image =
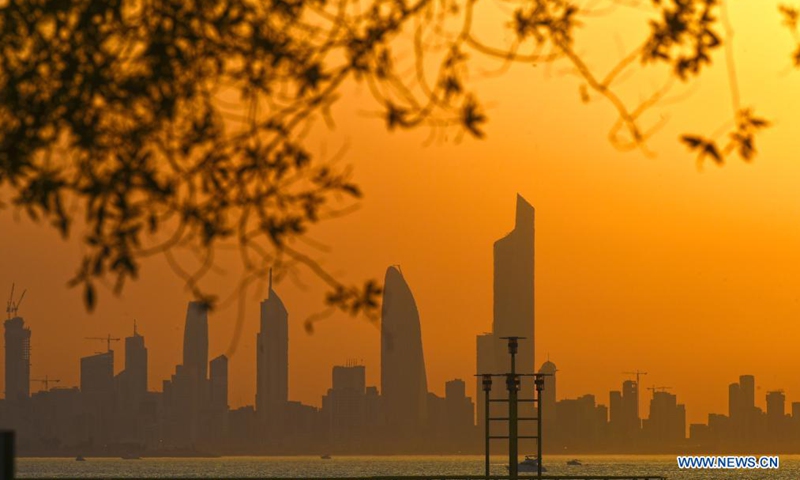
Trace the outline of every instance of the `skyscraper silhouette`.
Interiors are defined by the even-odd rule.
[[[556,406],[557,402],[556,387],[556,376],[557,368],[555,364],[548,359],[540,368],[538,373],[548,375],[544,379],[544,388],[541,393],[541,397],[543,414],[543,437],[549,441],[556,430],[557,420],[557,413]]]
[[[773,439],[773,441],[784,440],[786,418],[785,409],[785,395],[783,390],[766,392],[766,423],[767,435]]]
[[[484,333],[476,337],[477,367],[477,371],[482,374],[487,373],[498,373],[501,372],[495,369],[495,349],[500,347],[496,343],[493,333]],[[476,396],[477,424],[481,432],[485,427],[485,394],[482,388],[480,379],[477,383]],[[492,391],[497,392],[497,386],[494,386]]]
[[[686,416],[685,405],[677,403],[677,396],[664,391],[658,391],[654,389],[650,405],[649,417],[643,422],[642,433],[645,441],[656,447],[675,447],[685,440]]]
[[[223,354],[211,360],[209,369],[208,392],[208,400],[203,406],[199,416],[198,443],[205,446],[217,445],[226,437],[228,429],[229,410],[228,401],[228,358]]]
[[[412,293],[399,268],[392,266],[387,269],[385,277],[382,310],[381,337],[381,388],[387,424],[398,433],[411,432],[422,424],[426,418],[427,402],[427,382],[418,309]]]
[[[203,302],[193,301],[188,304],[184,334],[183,365],[185,370],[196,372],[197,378],[201,380],[207,380],[208,360],[208,332],[207,307]]]
[[[208,376],[208,309],[206,303],[193,301],[188,303],[184,331],[183,364],[176,366],[175,373],[169,380],[163,382],[164,414],[168,420],[164,435],[165,439],[164,444],[173,447],[187,447],[194,444],[201,435],[199,425],[202,411],[207,404],[210,394]]]
[[[640,440],[641,430],[641,420],[639,412],[639,386],[637,381],[633,380],[625,380],[622,385],[622,391],[610,391],[610,426],[612,438],[616,444],[627,448],[636,444]]]
[[[622,407],[625,420],[628,429],[634,431],[640,428],[641,424],[639,409],[639,387],[638,382],[631,380],[627,380],[623,382],[622,397]]]
[[[733,437],[740,442],[747,442],[756,435],[757,425],[759,418],[762,413],[755,405],[755,380],[753,375],[741,375],[739,378],[739,383],[729,385],[729,410],[732,426]]]
[[[136,397],[141,398],[147,393],[148,377],[148,352],[145,346],[144,337],[139,334],[134,322],[134,328],[133,335],[125,338],[125,378],[127,394]]]
[[[24,327],[24,321],[21,317],[17,316],[4,322],[5,332],[5,399],[14,401],[28,398],[30,394],[30,347],[31,329]]]
[[[210,405],[212,409],[224,410],[228,410],[228,359],[226,355],[221,355],[210,361]]]
[[[323,410],[330,428],[331,439],[337,444],[355,442],[363,434],[366,420],[366,386],[365,365],[347,365],[345,366],[334,366],[332,372],[332,387],[323,399]]]
[[[83,410],[82,428],[86,429],[90,442],[97,442],[101,444],[109,439],[110,431],[107,427],[111,422],[114,399],[114,353],[112,349],[104,353],[100,353],[80,359],[80,380],[81,406]]]
[[[755,381],[753,375],[742,375],[739,377],[740,391],[740,401],[743,412],[747,413],[755,408]]]
[[[519,341],[517,360],[517,372],[528,374],[535,372],[534,358],[534,208],[521,196],[517,194],[515,230],[494,243],[493,320],[493,332],[495,337],[520,336],[526,338]],[[503,362],[502,367],[508,362],[506,348],[499,351],[496,357]]]
[[[738,418],[741,412],[741,408],[740,387],[738,383],[733,383],[729,385],[728,392],[728,414],[729,418],[734,419]]]
[[[114,389],[114,353],[112,349],[107,352],[80,358],[80,389],[82,393],[91,394],[97,393],[107,395],[113,395]]]
[[[514,230],[494,243],[493,312],[493,331],[487,334],[479,335],[477,339],[477,364],[479,373],[499,373],[508,372],[510,367],[507,344],[501,337],[516,336],[526,338],[519,340],[516,361],[516,372],[524,374],[535,373],[534,358],[534,229],[535,210],[522,196],[517,195]],[[485,407],[484,396],[479,382],[476,391],[478,418],[482,428]],[[533,398],[533,384],[529,381],[523,381],[520,394],[520,398]],[[532,416],[532,406],[526,403],[522,407],[521,416]],[[505,388],[494,386],[493,391],[495,396],[505,395]],[[500,413],[499,405],[496,413]]]
[[[257,372],[256,413],[261,422],[269,429],[281,429],[281,421],[288,399],[288,350],[289,346],[288,329],[288,313],[283,303],[273,289],[271,269],[269,275],[268,298],[261,302],[260,317],[260,331],[257,335]]]
[[[461,379],[453,379],[445,383],[445,392],[443,422],[445,430],[445,436],[447,443],[460,446],[467,445],[474,437],[474,404],[470,398],[466,396],[466,382]],[[430,418],[429,419],[429,424],[435,423]]]
[[[148,354],[145,344],[144,337],[139,334],[134,320],[133,335],[125,338],[125,358],[124,369],[115,378],[117,393],[115,400],[116,408],[116,422],[121,441],[136,442],[139,438],[140,414],[143,410],[143,405],[147,396],[148,378]]]

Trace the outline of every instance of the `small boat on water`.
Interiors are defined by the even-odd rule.
[[[75,459],[75,461],[79,461],[82,462],[87,460],[81,455],[78,455]]]
[[[332,458],[330,454],[326,454],[319,457],[322,459],[327,460]]]
[[[566,462],[568,466],[582,466],[583,464],[577,459],[573,459]]]
[[[526,455],[524,460],[518,463],[518,472],[531,473],[538,473],[539,463],[538,458],[532,455]],[[543,465],[540,471],[545,472],[548,471]]]

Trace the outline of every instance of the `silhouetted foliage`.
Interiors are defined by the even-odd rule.
[[[672,64],[675,74],[684,81],[690,75],[697,75],[703,65],[711,65],[711,51],[721,45],[719,37],[713,30],[717,20],[713,13],[717,0],[692,1],[688,0],[652,0],[662,17],[650,22],[652,33],[645,46],[642,59],[645,63],[649,61],[664,61]]]
[[[671,76],[687,83],[712,63],[714,53],[725,45],[735,118],[726,146],[719,148],[717,136],[687,134],[680,138],[691,150],[720,164],[734,150],[745,160],[753,159],[755,133],[769,123],[740,105],[724,4],[714,0],[606,0],[612,8],[649,8],[652,12],[648,37],[604,76],[597,75],[575,50],[576,31],[591,19],[592,9],[567,0],[496,0],[510,9],[510,18],[499,24],[513,40],[488,43],[478,39],[473,26],[478,0],[127,0],[55,2],[42,0],[0,1],[0,185],[9,185],[13,204],[34,219],[47,221],[66,238],[78,221],[86,252],[71,285],[82,285],[89,310],[97,304],[96,282],[112,277],[116,293],[139,274],[141,258],[163,253],[199,298],[214,306],[216,299],[202,291],[198,282],[214,265],[214,249],[228,242],[237,246],[245,273],[241,286],[266,275],[267,266],[306,266],[331,286],[328,306],[375,319],[381,287],[374,281],[347,286],[294,245],[314,224],[343,212],[362,194],[347,168],[336,168],[330,159],[318,159],[304,146],[304,135],[314,118],[330,120],[330,109],[345,81],[352,79],[368,86],[389,130],[428,126],[434,129],[452,127],[480,139],[487,119],[476,94],[468,88],[470,56],[489,56],[505,64],[566,61],[581,79],[579,90],[583,102],[604,97],[620,115],[608,134],[612,144],[623,150],[642,149],[659,124],[642,129],[641,116],[665,97],[672,78],[645,100],[629,105],[616,93],[617,81],[630,70],[661,62],[670,66]],[[198,270],[184,273],[171,252],[178,247],[194,248],[202,261]],[[797,35],[797,9],[783,6],[784,23]],[[413,49],[412,72],[406,75],[400,53]],[[427,71],[433,58],[438,66],[433,74]],[[800,46],[793,59],[800,66]]]
[[[784,25],[789,29],[793,36],[797,47],[792,56],[793,63],[795,67],[800,67],[800,40],[798,37],[798,20],[800,17],[800,11],[795,7],[780,5],[779,10],[784,19]]]
[[[753,117],[750,109],[743,109],[737,113],[737,122],[736,129],[729,134],[729,141],[721,152],[717,146],[716,142],[698,136],[684,135],[681,139],[690,149],[698,151],[698,161],[702,161],[704,157],[708,155],[718,164],[723,163],[723,156],[735,150],[743,160],[750,161],[756,153],[754,142],[755,133],[759,130],[769,126],[769,122],[762,118]]]
[[[70,198],[77,199],[84,213],[86,254],[71,285],[83,285],[88,309],[96,304],[95,280],[111,275],[115,280],[115,291],[120,292],[126,280],[137,276],[141,257],[180,245],[195,244],[210,263],[214,247],[224,240],[235,239],[242,249],[242,261],[248,272],[261,273],[284,256],[304,264],[314,260],[295,251],[290,242],[333,211],[328,206],[340,197],[361,198],[361,191],[350,179],[349,172],[318,162],[302,144],[302,128],[312,114],[328,109],[340,84],[347,76],[386,76],[386,42],[415,11],[401,3],[377,2],[366,14],[326,17],[332,5],[322,1],[230,1],[7,2],[0,11],[0,35],[3,40],[0,86],[0,180],[15,192],[13,203],[34,219],[47,219],[66,238],[77,214],[66,206]],[[327,302],[353,313],[374,311],[379,290],[372,281],[361,288],[345,286],[329,275],[322,275],[336,291]],[[197,285],[205,268],[186,277],[198,298],[214,303]],[[465,126],[475,134],[480,117],[471,103]],[[167,228],[168,238],[160,244],[145,245]],[[230,101],[241,102],[244,108],[228,108]],[[313,14],[321,17],[311,24],[306,17]]]

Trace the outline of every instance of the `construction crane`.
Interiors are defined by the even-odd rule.
[[[41,382],[44,386],[44,391],[48,391],[49,389],[49,383],[54,382],[52,383],[57,383],[61,381],[58,379],[51,379],[46,375],[44,379],[30,379],[31,382]]]
[[[15,284],[12,283],[12,287],[10,296],[8,301],[6,310],[8,318],[16,317],[19,308],[25,296],[26,290],[23,291],[19,298],[16,302],[13,301],[13,297],[15,288]]]
[[[636,377],[637,391],[640,384],[640,376],[645,375],[647,375],[647,372],[643,372],[638,370],[631,372],[623,372],[623,374],[631,375],[635,375]]]
[[[107,352],[111,352],[111,342],[114,341],[119,341],[122,339],[118,338],[112,338],[109,333],[106,337],[85,337],[85,339],[94,340],[104,341],[107,342]]]
[[[654,396],[657,391],[661,391],[664,392],[671,389],[673,387],[665,386],[650,386],[652,387],[647,387],[647,389],[652,391]]]

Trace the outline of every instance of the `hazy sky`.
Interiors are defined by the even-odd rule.
[[[558,365],[558,398],[594,393],[600,403],[608,404],[608,390],[618,389],[628,370],[644,369],[643,386],[668,386],[687,407],[688,422],[704,421],[708,412],[727,412],[727,385],[744,373],[756,375],[756,402],[763,407],[767,390],[785,389],[788,402],[800,400],[799,360],[793,353],[800,335],[800,172],[795,153],[800,143],[795,134],[800,123],[800,73],[789,69],[793,45],[772,2],[730,1],[742,101],[776,123],[756,140],[760,154],[751,165],[735,160],[720,169],[708,162],[701,170],[677,139],[682,132],[711,133],[728,119],[731,111],[721,50],[714,67],[693,87],[678,86],[673,92],[689,96],[654,110],[650,123],[665,115],[668,122],[649,144],[658,157],[616,151],[605,136],[616,115],[606,102],[580,103],[579,80],[558,66],[519,65],[500,78],[474,79],[490,118],[487,140],[424,144],[429,131],[387,133],[382,122],[361,113],[375,108],[367,89],[350,85],[335,110],[337,129],[313,133],[310,145],[314,152],[350,144],[346,158],[365,194],[360,211],[312,230],[311,237],[331,247],[325,265],[350,281],[383,277],[387,265],[400,264],[419,306],[430,390],[443,394],[445,380],[466,378],[474,395],[475,336],[492,328],[492,243],[513,228],[515,194],[520,193],[536,207],[536,365],[548,357]],[[161,258],[146,262],[140,280],[129,285],[120,299],[103,290],[96,313],[86,314],[79,291],[64,286],[77,267],[81,248],[75,239],[64,243],[51,228],[15,220],[11,210],[0,211],[0,294],[6,294],[12,282],[28,291],[20,312],[33,331],[32,378],[60,378],[62,387],[79,384],[79,357],[103,350],[105,345],[83,337],[130,334],[135,317],[150,353],[150,388],[158,391],[180,361],[184,317],[189,294]],[[313,336],[303,332],[303,319],[321,309],[322,284],[306,273],[307,290],[287,280],[275,286],[290,313],[290,398],[317,405],[330,384],[331,367],[351,359],[364,360],[369,384],[379,384],[379,332],[375,325],[338,314],[318,324]],[[620,57],[618,43],[633,49],[646,17],[624,12],[601,21],[603,28],[580,35],[579,51],[600,68]],[[230,406],[254,404],[255,350],[259,298],[250,296],[242,338],[230,364]],[[210,319],[210,359],[228,349],[236,313],[234,308],[214,313]],[[627,81],[625,93],[633,99],[647,95],[657,83],[647,74]],[[228,274],[211,277],[205,286],[228,293],[238,280],[234,262]],[[123,365],[122,345],[115,345],[117,369]]]

